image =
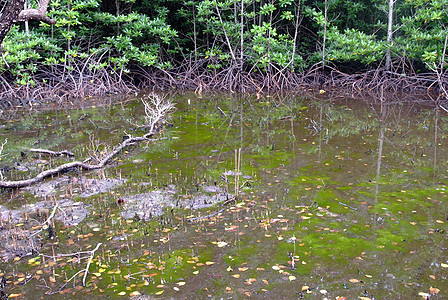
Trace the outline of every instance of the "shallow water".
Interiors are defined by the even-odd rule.
[[[171,96],[177,107],[156,141],[133,146],[103,170],[88,173],[77,171],[61,175],[61,179],[45,181],[52,189],[39,194],[39,188],[2,192],[2,255],[11,259],[0,264],[0,273],[7,281],[4,292],[11,296],[41,298],[51,294],[56,298],[90,297],[103,295],[114,298],[144,295],[148,298],[285,298],[336,299],[340,297],[370,299],[418,298],[437,294],[444,299],[447,288],[448,260],[446,230],[448,211],[446,189],[448,153],[446,149],[448,126],[446,114],[417,106],[398,104],[368,105],[359,100],[335,101],[295,97],[267,97],[258,100],[251,96],[217,95],[199,97],[193,94]],[[141,124],[143,107],[136,99],[109,106],[67,111],[25,112],[13,122],[4,122],[0,132],[0,142],[7,138],[1,163],[17,169],[3,172],[6,178],[25,178],[43,169],[70,160],[29,154],[23,158],[19,152],[31,148],[74,151],[78,159],[99,156],[121,141],[124,135],[138,136],[144,133],[134,125]],[[57,221],[50,228],[40,227],[52,212],[51,205],[39,211],[23,211],[24,207],[37,207],[43,200],[52,203],[82,203],[82,216],[88,211],[87,218],[77,219],[76,209],[65,206],[55,212]],[[86,278],[81,271],[87,267],[91,250],[96,247]],[[64,223],[64,211],[69,209],[71,219]],[[31,232],[38,232],[30,242],[27,238]],[[7,215],[21,215],[17,222]],[[237,195],[237,201],[226,201]]]

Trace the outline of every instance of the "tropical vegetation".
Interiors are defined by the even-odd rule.
[[[329,73],[349,74],[376,70],[403,77],[429,73],[442,91],[446,83],[446,53],[448,34],[448,4],[442,0],[376,0],[372,1],[334,0],[317,1],[301,0],[154,0],[51,0],[46,14],[57,22],[53,24],[35,21],[17,22],[11,29],[2,44],[3,52],[0,67],[2,91],[26,91],[29,98],[39,98],[28,94],[38,87],[52,87],[47,97],[85,96],[99,93],[126,92],[142,86],[200,88],[206,87],[225,88],[231,90],[263,90],[267,88],[282,88],[277,83],[286,78],[291,86],[291,74]],[[313,75],[312,82],[322,84],[322,80]],[[218,83],[212,84],[211,78],[219,78]],[[30,7],[39,5],[31,1]],[[42,99],[42,92],[37,94]]]

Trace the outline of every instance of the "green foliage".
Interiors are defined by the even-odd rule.
[[[446,2],[439,0],[434,1],[422,0],[410,0],[405,2],[407,9],[416,11],[414,16],[403,16],[400,20],[402,24],[402,34],[396,40],[399,45],[407,54],[410,58],[423,61],[431,67],[441,62],[443,51],[445,38],[447,34],[448,16],[446,12]]]
[[[445,0],[414,0],[396,1],[394,8],[393,44],[386,43],[388,2],[384,0],[367,1],[339,0],[302,1],[299,8],[299,1],[285,0],[192,0],[188,1],[172,0],[126,0],[122,1],[100,0],[52,0],[47,14],[58,22],[54,25],[30,22],[30,32],[26,34],[21,25],[15,25],[3,42],[4,60],[0,60],[0,72],[11,74],[19,85],[32,85],[36,83],[35,74],[42,68],[61,67],[68,71],[77,69],[73,64],[81,63],[87,70],[129,73],[137,66],[147,67],[170,68],[190,58],[207,60],[205,64],[212,73],[233,65],[251,71],[272,72],[286,69],[295,70],[308,67],[322,60],[323,41],[325,36],[325,60],[335,62],[356,61],[366,65],[379,64],[390,49],[393,58],[406,58],[427,64],[430,69],[440,68],[448,22]]]

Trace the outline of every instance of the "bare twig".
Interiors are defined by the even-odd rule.
[[[79,256],[82,254],[88,254],[88,256],[80,258],[81,259],[86,258],[88,257],[89,259],[85,268],[81,270],[76,273],[71,277],[58,289],[54,291],[50,291],[46,293],[50,295],[60,292],[68,283],[69,283],[80,274],[84,272],[83,281],[83,286],[86,286],[85,280],[86,282],[87,275],[89,272],[90,265],[95,255],[95,253],[99,248],[102,244],[103,243],[98,243],[96,247],[93,250],[74,253],[66,254],[60,254],[53,257],[64,257],[75,256]],[[54,256],[49,256],[40,254],[40,256],[48,257],[52,257]]]
[[[51,213],[45,222],[42,224],[41,229],[35,232],[31,235],[28,237],[30,238],[34,236],[39,233],[46,228],[45,225],[49,226],[50,224],[50,222],[53,218],[56,212],[59,207],[59,203],[57,203],[54,207]]]

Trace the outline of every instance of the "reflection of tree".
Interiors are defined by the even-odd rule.
[[[383,102],[381,102],[381,106],[379,124],[379,129],[378,148],[377,165],[376,174],[375,195],[375,199],[374,204],[377,204],[378,198],[379,188],[379,184],[381,172],[381,168],[383,152],[384,137],[385,121],[386,114],[387,110],[387,106],[386,104],[385,106]]]
[[[434,124],[434,146],[433,165],[433,184],[436,184],[437,172],[437,149],[439,142],[438,134],[439,126],[439,109],[435,109]]]

